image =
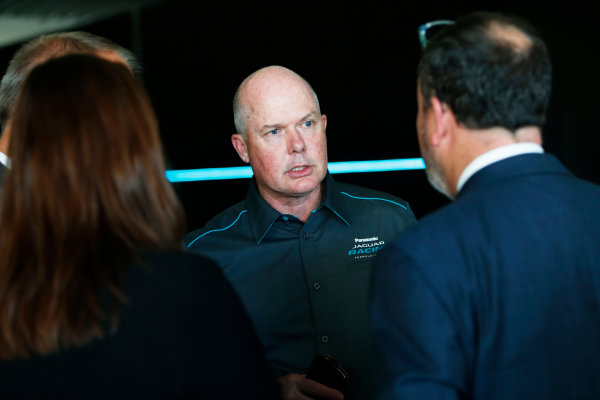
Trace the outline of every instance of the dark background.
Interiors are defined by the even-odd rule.
[[[373,0],[351,5],[344,2],[264,1],[242,3],[169,1],[142,8],[138,26],[128,12],[78,28],[109,38],[137,52],[144,66],[143,79],[154,105],[159,121],[169,168],[180,169],[243,166],[231,145],[230,137],[234,130],[230,101],[238,84],[249,74],[263,66],[276,64],[288,67],[306,78],[318,94],[322,110],[328,117],[329,161],[371,160],[419,157],[415,128],[416,104],[415,72],[420,50],[416,27],[425,22],[437,19],[454,19],[467,12],[481,10],[510,12],[526,18],[536,26],[548,45],[554,68],[553,94],[547,123],[544,129],[544,148],[561,159],[577,176],[600,183],[600,164],[597,159],[600,142],[597,135],[600,116],[596,98],[600,92],[600,46],[597,34],[600,16],[593,8],[593,3],[560,3],[560,7],[524,1],[424,1],[408,2]],[[418,218],[449,202],[427,184],[424,170],[397,172],[338,174],[335,179],[392,193],[409,201]],[[248,179],[181,183],[174,185],[187,211],[189,230],[198,228],[212,216],[245,196]],[[3,72],[18,44],[0,49],[0,68]]]

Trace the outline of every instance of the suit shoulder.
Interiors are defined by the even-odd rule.
[[[225,231],[233,227],[240,222],[241,219],[247,211],[245,201],[241,201],[221,212],[212,218],[202,227],[186,234],[184,238],[184,243],[185,247],[189,247],[198,239],[214,233]]]

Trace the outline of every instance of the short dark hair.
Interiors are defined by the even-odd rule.
[[[458,122],[471,129],[484,129],[496,126],[504,127],[512,132],[523,126],[542,126],[545,122],[547,109],[550,98],[552,67],[546,46],[534,28],[527,22],[515,16],[489,12],[477,12],[466,15],[435,35],[424,50],[418,68],[418,80],[424,99],[424,108],[430,107],[429,99],[434,96],[450,107]],[[526,38],[526,45],[520,46],[505,35],[506,31],[515,28]]]

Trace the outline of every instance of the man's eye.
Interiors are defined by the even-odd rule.
[[[280,130],[276,128],[274,129],[273,129],[267,132],[267,135],[274,135],[278,133],[279,131]]]
[[[314,122],[310,120],[308,121],[306,121],[302,124],[306,127],[310,127],[312,126]]]

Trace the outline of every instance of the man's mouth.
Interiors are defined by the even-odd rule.
[[[312,172],[312,167],[309,165],[300,165],[292,168],[288,170],[289,177],[290,176],[294,178],[301,178],[310,175]]]
[[[295,167],[290,170],[293,172],[295,172],[303,170],[309,167],[307,166],[297,166],[299,167]]]

